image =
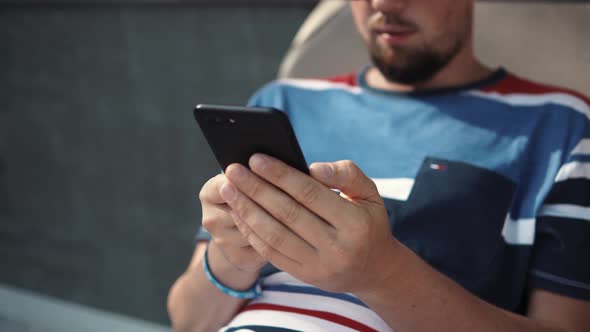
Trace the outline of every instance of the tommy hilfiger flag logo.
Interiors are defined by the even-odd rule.
[[[437,163],[432,163],[431,165],[430,163],[430,168],[434,170],[441,171],[445,171],[447,167],[446,165]]]

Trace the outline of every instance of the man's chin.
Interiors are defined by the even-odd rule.
[[[399,52],[393,57],[385,57],[382,55],[371,54],[371,58],[374,66],[376,67],[386,80],[392,83],[410,85],[424,83],[430,80],[448,63],[448,59],[431,54],[416,54],[412,55]]]
[[[413,68],[412,64],[397,58],[395,62],[390,59],[386,61],[381,59],[372,58],[374,66],[388,82],[399,84],[414,84],[421,83],[431,77],[424,77],[424,74],[420,75],[417,70]]]

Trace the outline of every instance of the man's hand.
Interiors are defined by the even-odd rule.
[[[232,164],[225,170],[229,182],[222,186],[220,192],[223,199],[231,207],[236,225],[254,249],[277,267],[303,281],[329,291],[340,292],[354,292],[364,290],[387,277],[396,248],[399,244],[392,236],[386,210],[374,183],[355,165],[349,161],[313,164],[310,168],[311,177],[304,174],[269,156],[257,154],[250,159],[251,171],[238,164]],[[329,188],[341,190],[340,196]]]
[[[225,175],[221,174],[212,178],[204,185],[199,194],[202,207],[202,225],[211,235],[213,244],[222,254],[228,262],[240,271],[256,273],[267,261],[256,252],[237,228],[235,222],[231,216],[232,212],[230,207],[224,202],[219,193],[220,189],[227,180]]]

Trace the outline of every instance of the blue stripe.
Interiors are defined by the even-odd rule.
[[[320,289],[311,287],[303,286],[281,285],[268,285],[263,287],[263,291],[274,291],[290,293],[294,293],[316,295],[334,298],[353,303],[367,308],[369,307],[357,298],[351,295],[343,293],[333,293],[324,291]]]
[[[590,155],[584,154],[576,154],[574,155],[573,155],[569,158],[568,162],[578,161],[579,162],[590,162]]]

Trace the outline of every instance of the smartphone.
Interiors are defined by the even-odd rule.
[[[224,171],[231,163],[239,163],[247,167],[249,158],[256,153],[263,153],[278,159],[306,174],[309,174],[309,170],[289,120],[283,112],[273,108],[247,107],[199,104],[194,108],[194,116],[219,164]]]

